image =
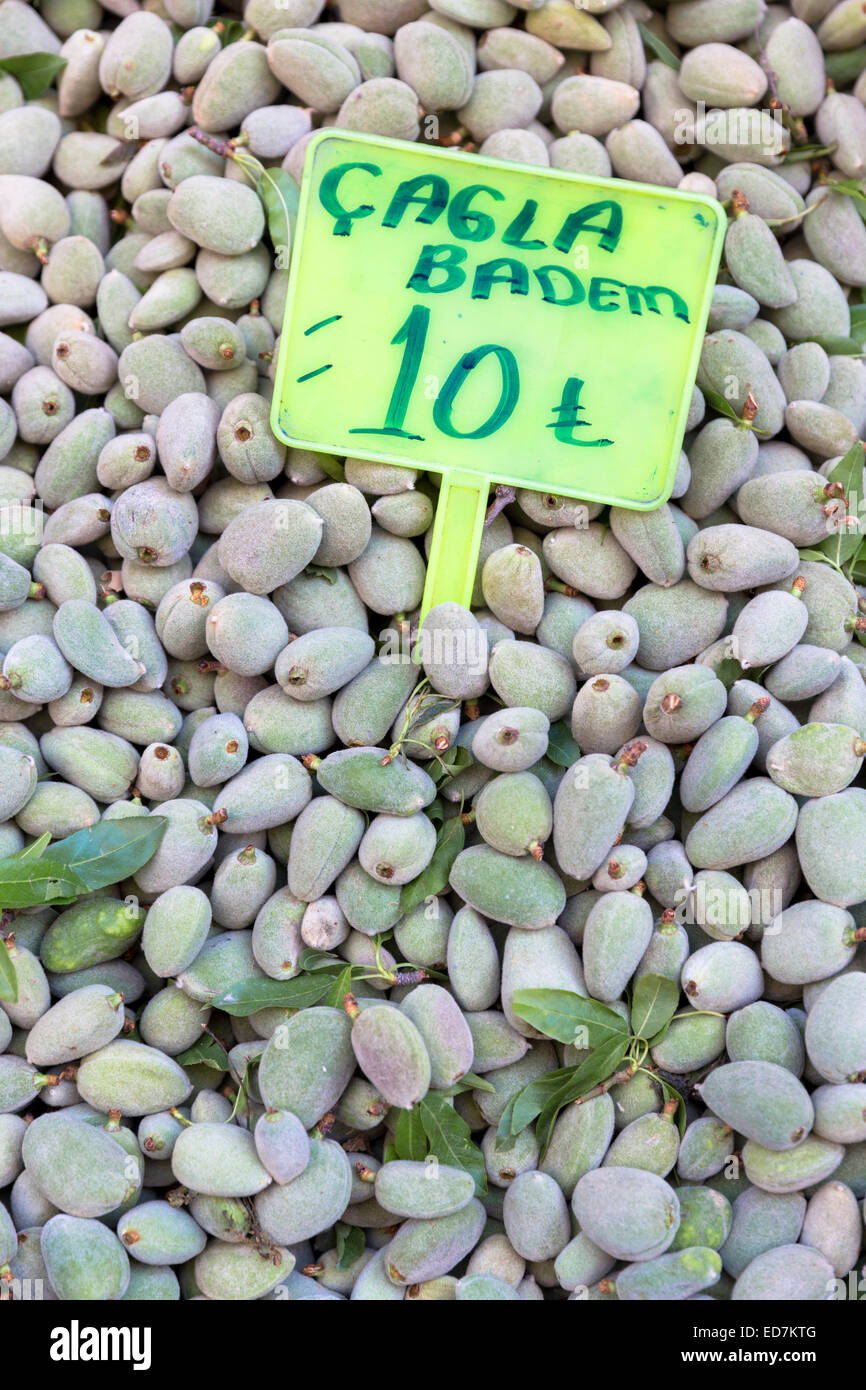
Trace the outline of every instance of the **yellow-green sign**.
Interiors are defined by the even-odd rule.
[[[656,507],[671,493],[726,223],[721,205],[709,198],[620,181],[593,179],[472,156],[435,147],[325,130],[313,138],[308,151],[272,409],[273,431],[290,445],[432,470],[442,475],[423,609],[447,599],[468,604],[491,480],[640,509]]]

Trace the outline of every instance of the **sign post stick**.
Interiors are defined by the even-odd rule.
[[[456,602],[468,609],[471,600],[482,533],[488,502],[488,488],[474,475],[453,471],[443,475],[433,529],[421,615],[422,622],[430,609],[444,602]]]

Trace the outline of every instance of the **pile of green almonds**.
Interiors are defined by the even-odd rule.
[[[15,1299],[823,1300],[855,1296],[863,1262],[866,1185],[866,624],[859,555],[866,411],[866,11],[852,0],[335,0],[1,0],[0,54],[0,859],[106,822],[163,817],[160,847],[132,877],[60,905],[3,912],[0,972],[0,1297]],[[437,483],[409,468],[284,449],[268,425],[289,263],[257,190],[262,167],[299,184],[312,132],[331,126],[585,175],[630,179],[717,196],[730,220],[672,501],[646,513],[529,491],[493,495],[471,607],[434,607],[413,661]]]

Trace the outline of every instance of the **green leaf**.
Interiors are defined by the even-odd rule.
[[[501,1145],[507,1138],[516,1136],[538,1116],[549,1098],[557,1092],[577,1071],[577,1066],[571,1066],[548,1073],[523,1087],[510,1101],[502,1115],[497,1133],[497,1138]]]
[[[325,1000],[326,1006],[343,1009],[345,995],[350,992],[353,975],[353,968],[349,965],[336,978]]]
[[[482,1152],[471,1140],[470,1128],[445,1097],[432,1090],[419,1104],[422,1124],[429,1143],[429,1152],[443,1163],[460,1168],[470,1173],[475,1180],[477,1196],[487,1191],[486,1166]]]
[[[0,908],[26,908],[45,905],[70,903],[87,890],[86,886],[71,869],[66,869],[54,863],[49,863],[46,855],[38,861],[23,861],[15,856],[0,860]]]
[[[385,1163],[393,1161],[399,1157],[395,1146],[392,1141],[387,1141],[383,1151],[383,1163]]]
[[[312,565],[306,566],[305,575],[309,577],[320,577],[324,579],[331,585],[337,583],[337,572],[334,568]]]
[[[862,306],[853,306],[851,310],[851,324],[850,337],[858,346],[860,355],[866,353],[866,313],[857,313],[857,309],[866,310],[866,305]]]
[[[436,845],[430,862],[420,875],[401,889],[400,910],[403,916],[427,898],[443,892],[448,886],[451,867],[465,843],[465,829],[459,815],[443,822],[437,834]]]
[[[425,704],[423,700],[417,702],[411,719],[406,731],[405,737],[409,736],[413,731],[424,726],[450,712],[460,707],[460,701],[441,699],[434,699]]]
[[[649,49],[664,63],[675,71],[680,71],[680,61],[667,45],[647,26],[638,20],[638,27],[644,46]]]
[[[862,180],[848,179],[833,180],[826,186],[830,192],[838,193],[859,200],[866,202],[866,189]]]
[[[861,344],[853,338],[848,336],[817,335],[802,341],[813,342],[821,346],[828,355],[861,355],[863,351]]]
[[[840,567],[846,564],[857,553],[860,548],[863,537],[860,530],[840,530],[829,535],[825,541],[821,543],[821,547],[834,565]]]
[[[29,325],[24,324],[20,325],[9,325],[4,326],[3,330],[6,334],[24,345]]]
[[[393,1141],[397,1157],[404,1160],[421,1161],[426,1157],[428,1150],[427,1140],[419,1109],[417,1106],[410,1110],[400,1110],[393,1133]]]
[[[360,1256],[363,1252],[365,1247],[365,1235],[362,1228],[341,1222],[336,1222],[335,1227],[337,1258],[337,1268],[343,1270],[348,1269]]]
[[[225,1072],[229,1070],[228,1061],[226,1051],[213,1037],[204,1033],[201,1038],[188,1049],[176,1056],[174,1060],[184,1067],[193,1065],[202,1064],[220,1072]]]
[[[812,144],[800,145],[793,148],[782,159],[782,164],[789,164],[801,162],[807,162],[833,154],[836,148],[836,143],[827,146]]]
[[[828,475],[827,483],[839,483],[847,499],[855,499],[859,503],[862,497],[864,469],[864,447],[858,440]],[[861,548],[863,537],[863,521],[855,528],[832,532],[816,548],[830,559],[832,563],[839,567],[851,560]]]
[[[866,581],[866,566],[863,565],[866,560],[866,539],[862,539],[860,547],[856,553],[853,560],[848,570],[848,576],[852,583],[863,585]]]
[[[241,20],[233,19],[213,19],[206,27],[215,28],[219,34],[222,46],[226,47],[241,40],[247,29]]]
[[[280,268],[287,269],[299,203],[299,189],[292,176],[280,168],[263,169],[257,183],[257,191],[265,209],[269,234],[273,247],[286,262]]]
[[[245,1111],[249,1109],[249,1076],[253,1066],[259,1063],[261,1057],[257,1056],[247,1060],[236,1095],[232,1111],[227,1123],[231,1122],[240,1111]]]
[[[851,339],[858,345],[859,351],[858,355],[866,355],[866,320],[862,319],[852,320],[851,331]]]
[[[863,443],[858,440],[826,477],[828,482],[841,484],[847,498],[853,491],[859,498],[862,490],[863,473],[866,460],[866,454]]]
[[[153,857],[169,824],[166,818],[156,815],[146,815],[99,822],[54,843],[39,861],[42,866],[53,865],[60,871],[71,871],[83,884],[86,892],[109,886],[131,876]]]
[[[302,970],[312,972],[327,969],[334,969],[341,971],[344,967],[344,961],[330,952],[314,948],[306,948],[301,951],[299,958],[299,964]]]
[[[41,857],[45,849],[51,840],[51,836],[50,832],[46,832],[36,840],[29,846],[19,851],[11,857],[21,860],[34,860]]]
[[[119,139],[114,146],[99,162],[100,166],[125,165],[129,163],[142,146],[143,142]]]
[[[687,1114],[684,1099],[679,1091],[661,1078],[657,1073],[648,1073],[661,1088],[665,1101],[676,1099],[677,1107],[673,1118],[681,1137],[685,1132],[687,1120]]]
[[[819,550],[805,548],[799,550],[800,560],[829,563],[828,555]]]
[[[4,940],[0,939],[0,999],[10,1002],[16,1002],[18,998],[18,986],[17,975],[12,956]]]
[[[540,1147],[540,1158],[546,1153],[559,1112],[566,1105],[580,1098],[612,1075],[628,1052],[630,1041],[628,1035],[620,1035],[597,1048],[576,1070],[570,1081],[565,1083],[547,1102],[539,1115],[536,1132]]]
[[[583,1048],[595,1048],[617,1036],[628,1036],[627,1024],[620,1015],[594,999],[590,999],[571,991],[539,988],[535,989],[520,989],[514,992],[512,1007],[515,1014],[548,1037]]]
[[[733,656],[722,660],[714,669],[715,676],[722,682],[726,689],[731,689],[734,683],[744,677],[745,673],[739,662]]]
[[[837,89],[854,84],[866,65],[866,45],[857,48],[834,52],[824,53],[824,66],[827,77],[832,81]]]
[[[678,985],[668,978],[655,974],[646,974],[637,980],[633,990],[631,1008],[631,1025],[635,1036],[648,1040],[664,1029],[677,1009],[680,991]]]
[[[710,388],[702,387],[701,389],[705,399],[717,412],[733,420],[738,421],[739,417],[729,401],[724,397]]]
[[[495,1094],[495,1087],[482,1077],[477,1075],[471,1071],[466,1071],[460,1079],[458,1087],[462,1090],[479,1090],[486,1092]]]
[[[717,412],[737,423],[741,428],[748,429],[759,436],[767,435],[769,431],[757,429],[752,423],[743,420],[727,399],[718,393],[706,387],[701,388],[705,399]]]
[[[672,1022],[674,1021],[674,1016],[666,1022],[664,1026],[656,1033],[651,1037],[646,1039],[651,1049],[662,1043],[668,1032]]]
[[[568,768],[581,757],[581,753],[578,745],[572,736],[568,726],[563,720],[551,725],[548,736],[548,747],[546,756],[558,766]]]
[[[300,975],[288,981],[263,980],[256,978],[248,978],[237,982],[213,1001],[213,1006],[234,1016],[245,1017],[267,1007],[287,1008],[296,1010],[316,1004],[328,993],[332,986],[331,978],[325,973],[314,976]]]
[[[437,785],[457,775],[458,772],[471,765],[473,761],[472,755],[468,749],[459,744],[454,745],[436,758],[435,771],[431,773],[432,779]]]
[[[36,52],[12,56],[0,59],[0,69],[14,76],[18,82],[26,99],[33,100],[43,95],[51,85],[55,78],[66,66],[68,60],[51,53]]]

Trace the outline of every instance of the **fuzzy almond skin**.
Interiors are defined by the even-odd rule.
[[[328,890],[354,857],[365,832],[365,820],[360,811],[334,796],[315,797],[300,813],[296,820],[289,849],[287,869],[289,889],[295,897],[305,902],[312,902]]]
[[[653,933],[653,917],[651,907],[634,893],[603,894],[589,913],[584,931],[582,953],[587,989],[592,997],[610,1002],[620,997],[626,979],[630,978],[648,946]]]
[[[457,603],[445,603],[433,606],[424,623],[420,645],[420,657],[426,674],[435,689],[444,696],[461,699],[479,696],[487,689],[488,679],[489,643],[486,634],[469,611]]]
[[[274,1180],[283,1184],[290,1181],[304,1171],[309,1160],[310,1148],[308,1137],[297,1117],[287,1110],[265,1112],[257,1122],[254,1137],[257,1154]]]
[[[529,769],[547,751],[550,722],[546,715],[529,707],[511,707],[485,717],[473,735],[472,752],[475,758],[491,769],[500,772],[521,772]]]
[[[721,1259],[716,1251],[707,1247],[695,1246],[690,1249],[663,1255],[652,1261],[631,1265],[616,1278],[617,1297],[624,1301],[688,1298],[718,1282],[721,1272]]]
[[[729,1016],[726,1032],[726,1050],[731,1061],[755,1060],[777,1062],[798,1077],[802,1076],[805,1058],[802,1036],[790,1014],[763,999]]]
[[[803,1243],[817,1249],[832,1265],[837,1278],[844,1277],[854,1265],[859,1254],[861,1213],[855,1195],[843,1182],[831,1181],[822,1185],[810,1198],[803,1229]]]
[[[543,614],[544,592],[541,564],[537,555],[526,546],[515,544],[494,551],[485,562],[482,573],[482,589],[485,603],[498,618],[514,631],[529,634],[534,632]]]
[[[859,1007],[859,1002],[866,994],[865,982],[856,974],[842,974],[827,986],[815,1002],[808,1016],[805,1037],[807,1054],[812,1064],[825,1080],[840,1083],[857,1079],[866,1066],[863,1054],[866,1047],[866,1032],[859,1017],[847,1011]],[[833,1012],[837,1009],[843,1010],[838,1015]]]
[[[233,1244],[213,1238],[195,1261],[195,1278],[198,1286],[207,1297],[222,1300],[251,1300],[263,1297],[292,1272],[295,1256],[286,1248],[275,1244],[271,1260],[262,1260],[254,1246]]]
[[[731,1231],[721,1251],[725,1271],[736,1279],[753,1259],[765,1251],[795,1243],[799,1237],[806,1210],[806,1199],[798,1192],[775,1194],[753,1186],[738,1196],[733,1203]]]
[[[525,861],[499,852],[485,845],[461,851],[452,866],[450,880],[452,888],[475,910],[498,921],[528,929],[540,929],[554,924],[565,904],[565,891],[563,885],[549,865],[531,858]]]
[[[388,1278],[396,1285],[412,1285],[441,1277],[451,1271],[475,1246],[484,1226],[484,1209],[474,1198],[469,1204],[454,1214],[429,1221],[411,1220],[404,1222],[388,1249],[386,1266]]]
[[[848,908],[861,901],[859,890],[864,871],[860,856],[852,853],[852,848],[859,840],[859,826],[866,821],[866,795],[861,788],[848,788],[841,792],[807,802],[801,809],[796,832],[797,851],[804,876],[816,897],[842,908]]]
[[[121,1241],[132,1253],[135,1260],[148,1265],[179,1264],[194,1258],[204,1249],[208,1238],[188,1213],[177,1209],[162,1201],[150,1201],[135,1207],[125,1213],[118,1224],[117,1233]]]
[[[733,1301],[775,1299],[780,1298],[813,1301],[824,1301],[833,1297],[835,1282],[832,1264],[818,1251],[799,1244],[778,1247],[756,1257],[738,1278],[731,1295]]]
[[[844,724],[813,722],[786,736],[770,749],[767,756],[767,767],[772,779],[787,790],[802,796],[818,797],[843,791],[859,772],[866,744],[857,734],[856,730]]]
[[[59,1298],[67,1300],[111,1300],[121,1298],[130,1280],[130,1263],[126,1250],[113,1232],[96,1220],[65,1215],[51,1217],[42,1230],[40,1245],[47,1273]]]
[[[378,1169],[374,1186],[377,1202],[396,1215],[417,1219],[429,1219],[451,1215],[470,1203],[474,1194],[474,1185],[471,1178],[464,1170],[440,1164],[437,1171],[437,1182],[431,1183],[426,1177],[427,1167],[423,1163],[397,1160]]]
[[[414,1024],[421,1036],[430,1059],[431,1069],[431,1087],[447,1089],[472,1068],[474,1045],[471,1031],[463,1014],[448,991],[436,984],[422,984],[410,993],[401,1006],[402,1011]]]
[[[656,1175],[642,1170],[622,1167],[598,1169],[584,1175],[577,1184],[572,1201],[572,1209],[584,1232],[608,1254],[624,1260],[650,1260],[664,1252],[675,1237],[680,1218],[679,1203],[674,1189]]]
[[[201,1123],[182,1130],[175,1143],[171,1156],[172,1171],[177,1181],[198,1193],[219,1196],[250,1197],[263,1190],[270,1182],[270,1175],[258,1159],[252,1136],[235,1126]]]
[[[303,503],[287,501],[262,503],[252,511],[248,509],[227,526],[220,539],[218,549],[220,562],[232,579],[251,593],[265,594],[289,582],[311,561],[319,546],[323,523],[317,513]]]
[[[119,1109],[127,1115],[144,1114],[181,1104],[190,1094],[192,1085],[182,1068],[172,1059],[155,1049],[133,1041],[119,1040],[90,1055],[78,1071],[79,1092],[100,1110]]]
[[[753,724],[735,715],[723,717],[700,735],[689,756],[680,778],[680,794],[683,805],[690,812],[699,813],[707,810],[736,785],[751,763],[759,747],[759,733]]]
[[[57,1002],[37,1019],[28,1035],[26,1048],[27,1060],[40,1067],[63,1064],[100,1048],[113,1040],[123,1027],[124,1017],[120,1006],[122,1002],[109,986],[97,984],[74,992]]]
[[[637,622],[640,636],[637,658],[638,664],[654,672],[663,671],[691,660],[720,636],[725,626],[728,604],[722,593],[713,592],[684,577],[671,587],[649,584],[640,588],[622,604],[623,610]]]
[[[3,790],[0,794],[0,806],[5,814],[3,819],[11,819],[28,803],[36,787],[37,779],[37,771],[35,763],[31,756],[10,747],[0,747],[0,767],[3,773]]]
[[[812,1127],[814,1112],[811,1101],[803,1086],[787,1069],[770,1062],[743,1061],[730,1063],[714,1070],[704,1084],[701,1094],[709,1108],[732,1128],[770,1149],[779,1150],[795,1147]],[[753,1103],[758,1087],[763,1098],[760,1109]]]
[[[301,701],[320,699],[337,691],[367,667],[375,652],[375,644],[369,635],[350,627],[327,627],[302,635],[291,642],[278,657],[274,668],[277,681],[287,694]]]
[[[794,1193],[810,1188],[831,1175],[841,1164],[844,1154],[844,1148],[809,1134],[803,1142],[792,1149],[781,1152],[767,1149],[750,1139],[743,1147],[743,1159],[747,1177],[758,1187],[770,1193]]]
[[[351,1192],[352,1172],[348,1156],[337,1144],[330,1140],[312,1139],[308,1164],[301,1174],[285,1185],[273,1183],[255,1199],[256,1218],[269,1239],[289,1241],[296,1244],[330,1227],[345,1209]]]
[[[842,908],[823,902],[807,900],[790,906],[780,913],[762,939],[761,955],[763,964],[770,974],[784,982],[804,984],[831,977],[846,967],[853,959],[857,944],[854,917]]]
[[[348,806],[370,812],[411,816],[431,803],[435,795],[435,784],[424,770],[410,763],[406,767],[398,760],[384,761],[382,749],[370,747],[340,749],[330,754],[315,767],[318,784]]]
[[[767,778],[749,778],[741,782],[703,814],[686,839],[686,853],[695,867],[723,869],[764,857],[782,846],[794,831],[797,817],[797,804],[791,796]]]
[[[351,1042],[356,1059],[363,1072],[389,1104],[407,1108],[418,1102],[427,1092],[431,1083],[431,1060],[421,1033],[409,1017],[382,1005],[375,1005],[362,1011],[353,1024]]]
[[[634,785],[629,778],[615,770],[610,759],[603,754],[590,754],[569,769],[559,786],[554,801],[554,847],[558,862],[563,870],[578,879],[588,879],[606,858],[628,816],[635,794]]]
[[[554,1259],[569,1241],[571,1229],[566,1199],[554,1178],[543,1172],[526,1172],[517,1176],[507,1189],[503,1207],[503,1216],[507,1236],[517,1253],[530,1260]]]
[[[345,1014],[336,1009],[317,1007],[297,1014],[269,1041],[259,1068],[259,1085],[264,1103],[275,1109],[290,1110],[309,1129],[336,1104],[354,1069],[350,1023]]]
[[[22,1149],[22,1157],[28,1171],[48,1198],[59,1209],[72,1216],[87,1218],[103,1216],[134,1194],[140,1184],[137,1176],[129,1177],[124,1151],[105,1130],[85,1123],[48,1114],[29,1126]]]

